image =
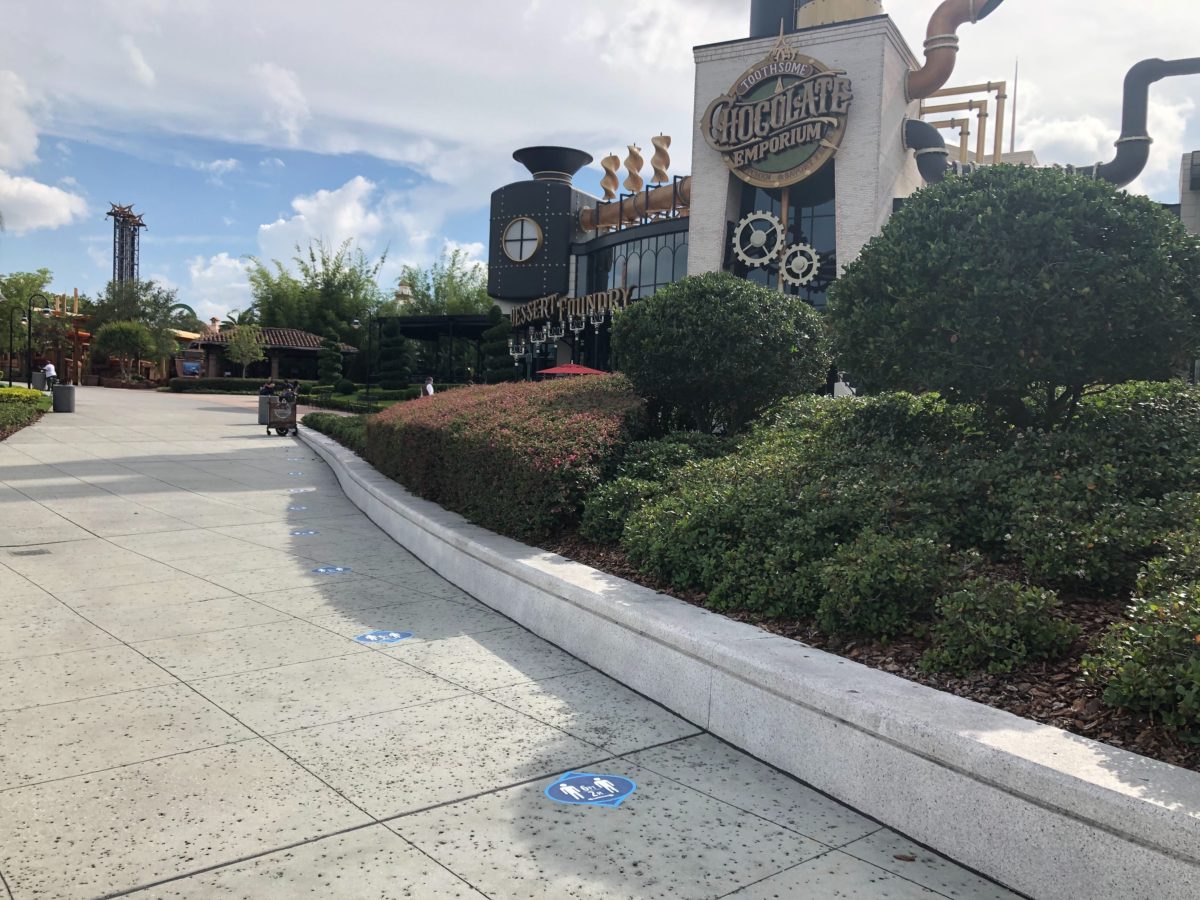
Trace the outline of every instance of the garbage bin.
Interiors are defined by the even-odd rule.
[[[52,408],[54,413],[73,413],[75,410],[75,386],[70,384],[55,384],[52,389],[52,397],[53,395]]]
[[[270,412],[269,414],[271,396],[265,395],[259,396],[258,419],[258,424],[266,426],[270,421]]]
[[[47,389],[46,382],[46,377],[44,373],[39,371],[32,372],[32,377],[31,381],[33,390],[45,391]]]

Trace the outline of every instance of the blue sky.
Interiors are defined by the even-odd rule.
[[[745,35],[750,0],[459,0],[454,3],[286,0],[43,0],[7,4],[5,57],[0,60],[0,208],[8,228],[0,238],[0,272],[51,267],[56,291],[100,291],[111,270],[108,202],[133,203],[150,226],[143,243],[142,273],[179,287],[180,298],[206,317],[249,303],[245,257],[288,258],[296,241],[354,239],[368,255],[390,252],[383,285],[388,288],[405,263],[428,264],[448,243],[482,256],[490,191],[525,174],[509,157],[515,148],[544,142],[578,146],[598,158],[663,132],[674,136],[675,174],[690,170],[695,46]],[[1055,0],[1009,0],[985,21],[964,27],[956,83],[1010,79],[1018,54],[1022,73],[1018,144],[1047,162],[1087,164],[1111,158],[1120,123],[1122,79],[1130,64],[1147,57],[1176,58],[1200,54],[1193,0]],[[1148,172],[1130,189],[1175,202],[1181,153],[1200,148],[1200,77],[1162,82],[1152,93],[1150,131],[1156,140]],[[918,53],[935,0],[884,0],[885,8]],[[581,186],[595,190],[599,172],[581,175]]]

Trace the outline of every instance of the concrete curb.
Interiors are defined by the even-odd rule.
[[[1200,884],[1200,775],[934,690],[733,621],[637,585],[486,531],[428,501],[417,499],[346,448],[303,427],[300,437],[329,463],[347,496],[388,534],[443,577],[534,632],[716,735],[963,864],[1034,898],[1191,900]]]

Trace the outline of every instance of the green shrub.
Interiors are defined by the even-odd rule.
[[[520,538],[539,539],[577,524],[583,499],[613,467],[631,441],[644,431],[644,408],[623,377],[612,376],[550,382],[471,387],[437,394],[430,399],[396,405],[367,421],[367,457],[376,468],[418,494],[495,531]]]
[[[733,450],[733,445],[728,440],[698,432],[673,432],[660,439],[632,443],[618,469],[618,474],[630,478],[654,481],[661,481],[690,461],[718,458]]]
[[[960,590],[941,597],[936,602],[936,622],[932,631],[935,646],[923,655],[920,665],[928,671],[941,671],[959,674],[982,670],[995,674],[1009,673],[1016,667],[1032,661],[1053,659],[1062,656],[1079,634],[1078,626],[1057,617],[1058,596],[1052,591],[1029,587],[1015,582],[976,578],[965,583]]]
[[[365,455],[366,443],[366,416],[341,416],[330,413],[309,413],[302,418],[300,424],[326,435],[359,455]]]
[[[936,598],[944,589],[952,574],[951,552],[949,546],[927,537],[900,537],[887,533],[863,532],[854,542],[840,547],[819,572],[825,594],[818,607],[817,621],[827,634],[887,640],[912,630],[914,626],[928,619]]]
[[[1150,560],[1139,574],[1136,583],[1136,595],[1142,597],[1149,597],[1166,593],[1189,584],[1200,582],[1200,531],[1190,531],[1167,536],[1160,543],[1160,555]]]
[[[587,496],[579,532],[585,539],[599,543],[615,544],[619,542],[628,517],[647,502],[660,494],[663,490],[662,482],[622,476],[602,484]]]
[[[688,278],[664,288],[618,315],[613,322],[613,349],[622,372],[628,375],[636,390],[669,419],[679,421],[704,432],[738,433],[759,411],[789,395],[810,392],[823,385],[830,364],[822,318],[804,300],[722,273]]]
[[[1017,425],[1054,428],[1071,418],[1084,396],[1098,387],[1139,379],[1167,380],[1195,355],[1200,298],[1200,244],[1175,217],[1147,198],[1128,194],[1102,182],[1049,169],[993,165],[917,192],[846,269],[831,291],[830,317],[839,361],[865,390],[942,391],[954,399],[988,403]]]
[[[222,393],[256,395],[264,383],[262,379],[222,378],[174,378],[169,381],[170,391],[178,393]],[[310,393],[316,387],[315,382],[300,382],[300,393]]]
[[[346,396],[355,394],[358,389],[354,382],[349,379],[341,379],[336,385],[334,389],[335,393]]]
[[[40,391],[31,389],[15,387],[0,388],[0,404],[6,403],[23,404],[38,404],[45,398],[45,394]]]
[[[1112,626],[1095,653],[1085,659],[1084,668],[1089,677],[1104,688],[1104,700],[1113,706],[1156,715],[1165,723],[1185,730],[1200,740],[1200,583],[1192,582],[1166,592],[1136,599],[1126,614],[1126,620]]]
[[[49,408],[49,399],[43,396],[36,402],[0,402],[0,440],[4,440],[24,428],[37,422]]]

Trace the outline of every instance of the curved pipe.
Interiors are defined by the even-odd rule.
[[[656,213],[666,212],[675,208],[682,210],[690,207],[692,176],[687,176],[680,179],[677,184],[668,184],[642,191],[617,202],[608,202],[596,208],[586,208],[580,211],[580,228],[585,231],[617,227],[628,222],[634,222]]]
[[[919,171],[926,184],[938,183],[944,180],[950,167],[950,156],[943,137],[937,129],[928,123],[917,119],[906,119],[904,127],[904,148],[914,150]]]
[[[1134,181],[1146,168],[1153,139],[1148,135],[1148,107],[1150,85],[1167,77],[1200,74],[1200,57],[1173,61],[1150,59],[1139,62],[1131,68],[1125,79],[1123,119],[1121,136],[1116,143],[1117,153],[1113,161],[1086,167],[1068,167],[1068,171],[1109,182],[1121,188]]]
[[[929,23],[925,45],[926,64],[921,69],[908,73],[906,85],[906,96],[909,101],[927,98],[947,84],[955,68],[959,44],[957,29],[965,24],[977,22],[987,16],[1000,6],[1003,0],[945,0],[934,13]]]

